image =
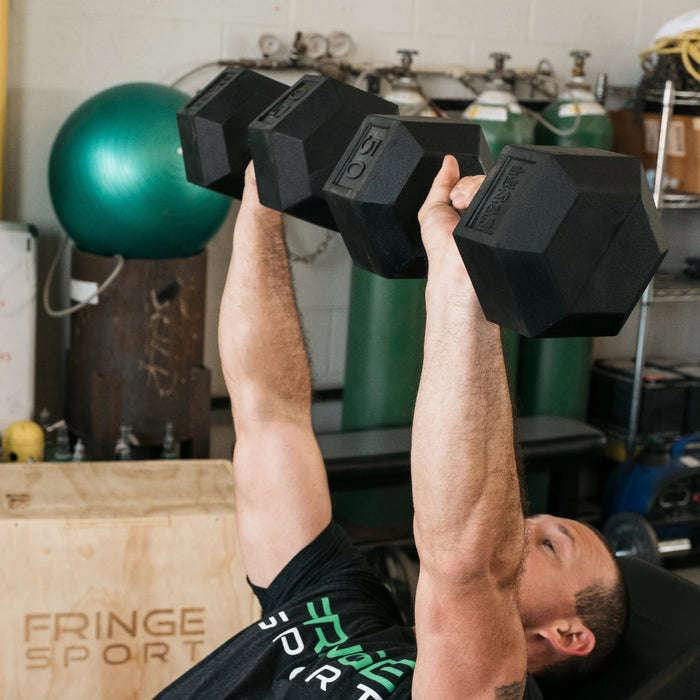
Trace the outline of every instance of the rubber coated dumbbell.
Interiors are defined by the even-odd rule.
[[[666,236],[640,161],[635,158],[595,149],[579,148],[506,146],[456,228],[454,237],[488,319],[530,337],[603,336],[618,334],[668,251]]]
[[[264,205],[330,229],[336,227],[321,192],[328,175],[365,116],[374,113],[396,113],[399,108],[395,104],[342,82],[316,75],[307,75],[290,87],[247,69],[229,66],[178,112],[177,116],[184,156],[186,174],[189,181],[238,198],[242,193],[245,168],[252,155],[255,161],[259,198]]]
[[[243,190],[245,169],[251,158],[247,134],[248,124],[288,89],[287,85],[256,72],[234,67],[225,69],[176,114],[187,180],[195,184],[240,199]]]
[[[255,163],[259,197],[265,205],[323,227],[338,230],[338,226],[329,209],[322,187],[367,114],[396,114],[396,105],[345,83],[322,76],[306,75],[289,88],[249,70],[231,67],[225,70],[177,113],[187,177],[191,182],[237,197],[242,193],[244,171],[251,154]],[[395,162],[389,165],[390,186],[374,196],[376,205],[402,211],[401,221],[417,230],[416,214],[420,203],[405,196],[420,172],[427,183],[434,177],[434,165],[449,145],[464,174],[483,174],[490,168],[492,161],[486,142],[478,127],[455,120],[443,120],[439,129],[420,129],[420,138],[394,140]],[[416,258],[417,267],[400,271],[400,276],[425,275],[425,262],[419,254]],[[396,236],[386,237],[387,244],[398,243],[395,258],[400,258],[403,240]],[[271,94],[272,101],[264,103]]]

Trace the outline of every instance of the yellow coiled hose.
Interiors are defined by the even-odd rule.
[[[656,41],[652,47],[640,53],[642,68],[647,72],[652,72],[654,67],[654,55],[660,56],[664,55],[679,54],[686,70],[694,79],[700,82],[700,29],[687,31],[672,37],[665,37]]]

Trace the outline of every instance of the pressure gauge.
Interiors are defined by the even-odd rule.
[[[321,58],[327,54],[328,48],[328,41],[322,34],[315,33],[304,36],[304,41],[306,46],[306,50],[305,52],[308,57],[315,60]]]
[[[350,52],[353,44],[351,37],[346,33],[338,31],[333,31],[328,36],[328,52],[331,57],[338,58],[345,56]]]
[[[264,57],[270,57],[275,55],[281,50],[281,42],[277,36],[270,34],[262,34],[258,41],[258,45]]]

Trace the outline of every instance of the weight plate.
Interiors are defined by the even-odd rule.
[[[660,564],[660,557],[657,537],[654,530],[645,518],[634,512],[621,512],[612,516],[606,523],[603,529],[603,533],[610,542],[617,556],[636,556],[655,564]]]

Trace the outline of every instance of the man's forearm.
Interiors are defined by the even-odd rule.
[[[281,213],[257,206],[251,196],[243,201],[238,216],[231,260],[220,310],[221,318],[219,340],[223,373],[231,399],[234,418],[237,422],[270,418],[277,413],[298,416],[310,407],[311,395],[309,367],[295,302],[283,234]]]
[[[524,543],[519,482],[515,459],[512,410],[498,327],[486,320],[450,232],[460,217],[448,203],[455,199],[454,174],[444,167],[421,213],[423,237],[428,254],[429,270],[426,292],[426,335],[423,367],[414,418],[412,464],[416,538],[423,566],[435,565],[437,571],[462,576],[489,570],[509,579],[517,575]],[[478,183],[468,182],[470,200]]]
[[[416,534],[423,564],[429,565],[431,557],[445,557],[435,565],[456,564],[458,576],[464,574],[464,566],[493,565],[485,558],[492,552],[503,554],[505,561],[516,562],[523,543],[512,540],[512,532],[522,531],[520,493],[513,444],[512,410],[504,365],[499,328],[485,320],[467,278],[450,282],[449,270],[442,280],[438,269],[434,269],[426,289],[427,314],[423,372],[415,412],[412,460]],[[509,541],[514,547],[513,557],[508,558]],[[509,575],[508,567],[502,573]]]
[[[234,234],[232,257],[220,310],[219,343],[223,373],[231,399],[236,438],[233,461],[238,533],[248,576],[256,585],[267,586],[291,558],[330,522],[331,510],[325,467],[312,430],[310,371],[296,305],[283,235],[281,215],[260,205],[250,168]]]

